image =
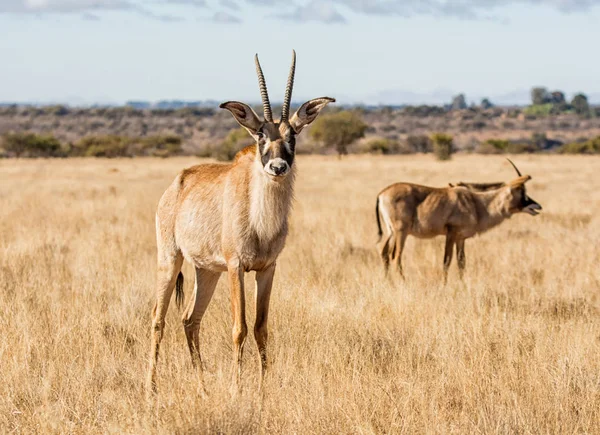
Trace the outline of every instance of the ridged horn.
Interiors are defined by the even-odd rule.
[[[507,159],[509,162],[513,167],[517,173],[520,178],[522,175],[518,168],[516,166],[511,160],[507,158]]]
[[[286,122],[289,118],[290,105],[294,82],[296,63],[296,53],[294,49],[293,51],[292,62],[289,73],[288,80],[286,87],[282,110],[281,122]]]
[[[265,120],[269,122],[273,122],[272,112],[268,94],[266,83],[262,69],[258,58],[258,54],[255,54],[255,60],[256,70],[259,82],[259,86],[263,105],[264,115]]]

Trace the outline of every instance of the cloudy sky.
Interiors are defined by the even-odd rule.
[[[583,90],[600,104],[600,57],[596,54],[600,33],[600,0],[178,0],[0,0],[0,101],[68,102],[72,104],[117,103],[132,100],[187,99],[242,100],[255,103],[259,98],[253,62],[253,53],[259,53],[273,101],[282,99],[292,48],[297,50],[298,63],[294,96],[295,101],[326,95],[348,103],[442,103],[454,93],[465,92],[469,102],[487,96],[498,102],[525,103],[531,86],[542,85],[572,94]]]

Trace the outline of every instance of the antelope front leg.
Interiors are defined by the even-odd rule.
[[[464,247],[465,247],[465,241],[466,240],[462,239],[456,242],[457,257],[459,272],[460,279],[462,280],[464,276],[464,272],[466,264],[466,259]]]
[[[390,256],[389,247],[390,241],[392,240],[393,234],[390,234],[383,242],[379,251],[381,257],[384,265],[384,270],[386,277],[389,275]]]
[[[233,324],[232,334],[233,342],[233,379],[232,384],[235,390],[239,392],[241,378],[242,360],[243,348],[247,334],[247,327],[245,317],[244,275],[244,269],[237,259],[228,265],[228,273],[230,289]]]
[[[445,248],[444,261],[443,272],[444,270],[444,284],[448,283],[447,282],[448,269],[449,269],[452,260],[453,254],[453,250],[455,242],[455,235],[449,231],[446,238]]]
[[[259,389],[262,390],[263,381],[267,370],[267,350],[268,330],[267,326],[270,297],[275,269],[275,264],[273,264],[266,269],[256,273],[256,293],[255,297],[256,309],[256,319],[254,329],[254,333],[258,348],[260,363],[260,380]]]
[[[401,259],[404,247],[408,233],[402,229],[398,229],[395,234],[395,248],[394,253],[393,262],[401,278],[404,279],[403,269],[402,266]]]

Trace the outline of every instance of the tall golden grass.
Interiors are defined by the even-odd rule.
[[[450,181],[499,181],[514,178],[512,169],[502,157],[460,156],[449,162],[435,162],[430,156],[382,157],[351,156],[340,161],[334,157],[300,157],[295,203],[287,245],[279,261],[271,304],[269,349],[272,361],[262,400],[257,393],[257,350],[251,335],[246,345],[243,390],[237,397],[230,394],[231,352],[229,297],[224,276],[200,328],[208,399],[198,395],[183,330],[175,304],[171,304],[159,365],[157,404],[147,405],[143,389],[149,349],[150,313],[154,301],[155,261],[154,211],[159,197],[180,169],[198,162],[195,158],[110,160],[0,161],[0,433],[30,433],[599,433],[600,425],[600,159],[593,157],[516,156],[514,160],[524,173],[533,175],[527,192],[545,207],[541,216],[518,215],[487,234],[467,241],[467,275],[462,283],[453,264],[448,286],[441,286],[443,239],[421,241],[409,238],[404,257],[406,282],[385,280],[376,250],[375,199],[378,191],[395,180],[443,186]],[[192,266],[184,265],[187,298],[193,284]],[[248,282],[247,301],[253,301],[253,286]]]

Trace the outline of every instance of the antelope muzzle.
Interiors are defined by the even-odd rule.
[[[525,196],[523,200],[522,207],[522,211],[529,214],[533,216],[537,216],[542,209],[542,206],[530,197],[529,196]]]

